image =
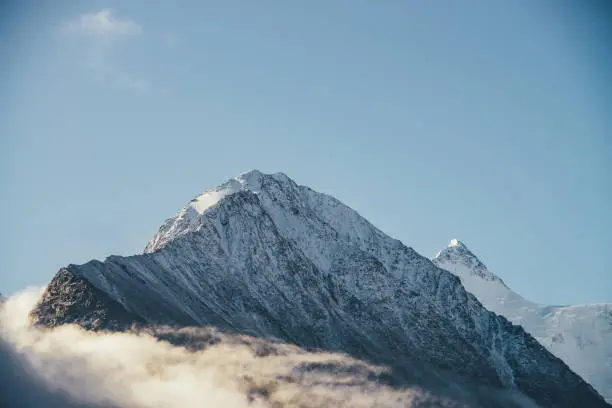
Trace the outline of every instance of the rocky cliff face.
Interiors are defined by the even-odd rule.
[[[499,277],[494,274],[460,241],[454,240],[434,257],[433,262],[440,267],[448,270],[460,278],[465,288],[471,293],[488,309],[505,317],[513,323],[520,325],[552,353],[563,360],[573,370],[595,387],[608,401],[612,403],[612,304],[600,304],[565,306],[550,306],[537,304],[522,297],[507,286]]]
[[[282,340],[305,347],[345,352],[362,359],[391,366],[398,381],[441,388],[486,386],[519,390],[545,407],[608,406],[600,396],[583,380],[521,328],[485,309],[461,284],[460,279],[379,230],[338,200],[296,184],[284,174],[266,175],[253,170],[195,198],[174,217],[165,222],[142,254],[129,257],[111,256],[103,262],[93,261],[83,265],[70,265],[57,274],[33,314],[35,321],[47,326],[74,322],[90,329],[123,329],[134,322],[180,326],[215,326],[223,330]]]

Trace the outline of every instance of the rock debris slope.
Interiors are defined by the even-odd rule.
[[[64,267],[51,282],[32,316],[38,324],[52,326],[73,322],[89,329],[123,329],[133,322],[179,326],[214,326],[222,330],[287,341],[305,348],[345,352],[359,358],[393,367],[395,386],[418,384],[434,389],[476,395],[482,387],[517,389],[543,407],[608,407],[602,398],[583,380],[521,328],[485,309],[462,285],[458,278],[395,239],[390,238],[337,199],[297,184],[282,173],[267,174],[252,170],[198,196],[163,225],[142,254],[128,257],[111,256],[105,260]],[[482,407],[492,405],[483,400]]]

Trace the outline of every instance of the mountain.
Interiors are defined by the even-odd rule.
[[[486,266],[460,241],[452,240],[450,244],[433,258],[433,262],[438,266],[451,272],[460,278],[465,288],[471,293],[488,309],[505,317],[513,323],[521,326],[557,357],[561,358],[569,367],[584,378],[610,402],[612,402],[612,303],[569,306],[549,306],[537,304],[525,299],[513,291],[497,276],[488,270]]]
[[[417,384],[439,393],[452,395],[460,402],[471,401],[468,406],[517,406],[515,402],[487,400],[488,390],[503,389],[519,390],[543,407],[610,407],[591,387],[521,328],[485,309],[476,298],[465,290],[458,278],[395,239],[390,238],[337,199],[299,185],[282,173],[264,174],[256,170],[241,175],[196,197],[173,217],[165,221],[142,254],[126,257],[112,256],[104,260],[63,267],[49,285],[31,316],[36,324],[52,326],[73,322],[91,330],[124,330],[133,325],[214,326],[224,331],[278,339],[306,348],[342,352],[364,360],[392,367],[395,387]]]

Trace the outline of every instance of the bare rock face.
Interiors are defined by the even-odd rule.
[[[67,269],[62,269],[56,275],[46,290],[38,307],[31,313],[37,324],[48,326],[55,326],[68,323],[77,324],[86,329],[93,330],[105,329],[110,330],[124,330],[136,323],[145,322],[138,316],[127,312],[124,307],[115,301],[105,293],[98,289],[83,278],[75,275]]]
[[[520,327],[486,310],[476,298],[465,290],[459,278],[372,226],[367,220],[334,198],[297,185],[283,174],[266,175],[253,170],[197,197],[163,225],[142,254],[129,257],[111,256],[103,262],[95,261],[62,269],[55,277],[32,315],[38,324],[50,326],[73,322],[89,329],[120,330],[135,324],[179,326],[214,326],[224,331],[278,339],[307,348],[345,352],[357,358],[392,367],[395,384],[417,384],[434,389],[464,388],[467,394],[479,387],[519,390],[543,407],[608,407],[604,400],[585,382]]]

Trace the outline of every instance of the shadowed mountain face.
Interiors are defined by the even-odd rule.
[[[195,198],[174,217],[166,221],[141,255],[118,257],[65,267],[55,277],[32,315],[38,324],[50,326],[73,322],[89,329],[124,329],[133,323],[162,324],[176,326],[215,326],[224,331],[280,339],[307,348],[344,352],[358,358],[392,367],[394,386],[414,384],[437,390],[464,388],[468,394],[478,386],[520,390],[543,407],[608,407],[601,397],[585,382],[523,330],[487,310],[463,288],[459,279],[399,242],[387,236],[334,198],[297,185],[284,174],[265,175],[253,170]]]

